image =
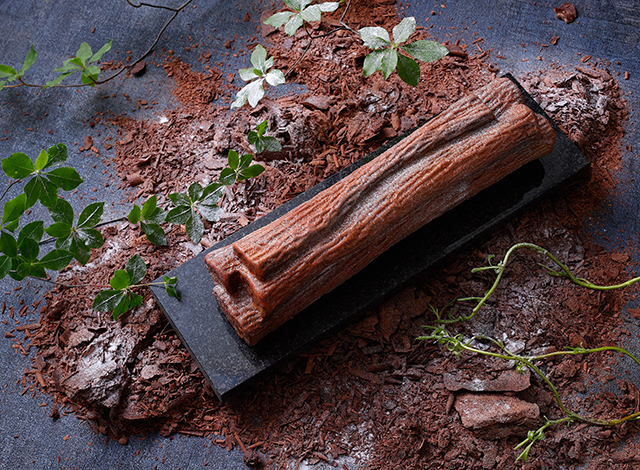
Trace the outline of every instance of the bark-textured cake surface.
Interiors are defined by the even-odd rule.
[[[322,296],[358,272],[384,251],[422,226],[526,164],[551,152],[555,139],[554,130],[547,121],[527,107],[517,87],[509,79],[499,79],[465,97],[378,157],[273,222],[228,246],[213,251],[205,257],[206,265],[216,284],[214,293],[223,311],[240,336],[251,346]]]

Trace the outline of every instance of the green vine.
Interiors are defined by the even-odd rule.
[[[502,341],[478,333],[465,341],[463,334],[452,334],[447,327],[453,324],[462,324],[472,319],[493,295],[501,281],[510,259],[516,250],[529,249],[545,256],[556,264],[555,268],[539,263],[552,276],[567,278],[576,285],[590,289],[604,291],[624,288],[640,282],[640,277],[636,277],[625,282],[613,285],[603,286],[592,283],[586,279],[575,276],[567,265],[559,261],[557,257],[547,250],[533,243],[518,243],[509,249],[502,260],[496,264],[473,269],[472,272],[493,271],[496,276],[494,282],[482,297],[469,297],[457,299],[450,303],[441,311],[431,307],[432,312],[436,318],[435,326],[424,326],[430,333],[417,339],[435,341],[457,357],[464,353],[468,353],[497,358],[514,362],[518,371],[522,373],[526,367],[542,380],[552,392],[556,403],[566,416],[556,420],[548,420],[545,416],[545,423],[539,429],[530,431],[526,439],[516,446],[515,450],[524,448],[516,460],[526,461],[530,451],[536,442],[543,440],[547,429],[562,423],[570,424],[578,421],[600,426],[614,426],[640,418],[640,412],[611,420],[602,420],[590,418],[572,410],[564,403],[557,388],[549,378],[535,363],[559,356],[591,354],[605,352],[612,352],[629,357],[640,367],[640,359],[626,349],[614,346],[606,346],[594,348],[585,348],[581,345],[574,348],[567,347],[562,350],[543,354],[528,356],[514,353],[508,350]],[[477,302],[469,315],[455,315],[455,305],[460,302]],[[493,348],[485,350],[474,346],[477,341],[489,342]],[[489,257],[490,264],[493,257]]]

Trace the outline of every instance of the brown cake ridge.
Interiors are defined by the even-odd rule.
[[[205,257],[205,262],[216,284],[214,293],[223,311],[238,333],[249,345],[253,345],[322,296],[354,275],[387,249],[422,226],[526,164],[551,152],[555,139],[555,132],[549,123],[526,106],[518,88],[509,79],[498,79],[461,99],[406,138],[373,160],[276,220],[230,245],[213,251]]]

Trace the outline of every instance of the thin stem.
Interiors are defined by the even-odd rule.
[[[128,4],[135,8],[143,6],[151,7],[161,9],[165,9],[173,12],[173,14],[170,18],[160,30],[151,46],[139,57],[133,62],[124,66],[112,75],[104,79],[96,81],[92,84],[66,84],[54,85],[50,88],[78,88],[103,84],[112,80],[118,76],[124,71],[133,67],[149,55],[159,41],[163,33],[181,11],[194,0],[186,0],[180,7],[176,8],[145,3],[133,4],[130,0],[126,0]],[[19,79],[20,83],[13,85],[5,85],[5,88],[15,88],[24,86],[29,87],[33,87],[42,89],[45,85],[32,84],[24,81],[21,76]]]
[[[11,182],[7,188],[4,191],[0,197],[0,201],[3,199],[13,185],[21,182],[23,180],[13,180],[15,181],[11,181]]]
[[[159,41],[162,35],[166,29],[173,21],[179,13],[194,0],[186,0],[181,6],[176,9],[172,10],[174,12],[170,19],[166,22],[157,35],[155,40],[145,53],[132,63],[128,65],[123,67],[117,72],[113,75],[103,80],[96,81],[96,84],[102,84],[106,82],[111,80],[116,77],[126,69],[131,68],[148,56]]]
[[[164,9],[171,11],[178,11],[179,9],[162,5],[150,4],[151,3],[141,2],[137,4],[134,3],[130,0],[126,0],[127,3],[131,6],[135,8],[139,8],[143,6],[149,7],[153,8]]]
[[[49,283],[58,286],[67,288],[86,287],[107,288],[111,287],[109,285],[87,284],[71,284],[63,283],[49,279],[32,276],[26,276],[32,279]]]

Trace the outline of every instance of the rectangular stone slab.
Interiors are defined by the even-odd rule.
[[[348,167],[168,273],[178,277],[178,289],[183,297],[181,301],[170,297],[160,288],[151,289],[155,298],[217,395],[221,398],[265,373],[288,357],[298,352],[326,334],[352,321],[383,298],[391,295],[452,253],[494,229],[516,212],[549,191],[559,187],[589,165],[587,160],[580,150],[554,125],[557,137],[553,153],[527,165],[423,227],[389,249],[352,278],[321,298],[255,346],[250,348],[238,335],[220,310],[212,293],[214,284],[205,266],[204,257],[209,251],[229,244],[275,220],[295,207],[346,176],[396,143],[399,139]],[[535,112],[546,116],[542,110],[522,89],[526,102]]]

